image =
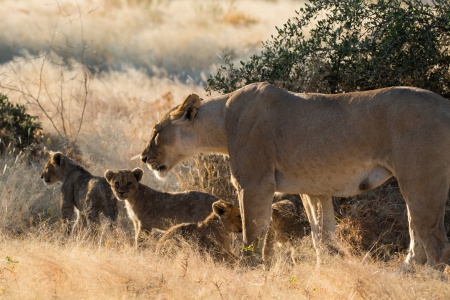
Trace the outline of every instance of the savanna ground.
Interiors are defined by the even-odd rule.
[[[150,134],[151,126],[163,112],[193,91],[203,95],[206,78],[220,65],[222,52],[227,51],[239,60],[244,60],[259,49],[260,42],[266,39],[293,14],[303,1],[180,1],[159,0],[27,1],[0,0],[0,93],[6,94],[12,102],[26,105],[30,114],[38,116],[43,128],[42,145],[51,150],[68,151],[94,174],[101,175],[107,169],[143,167],[142,163],[134,158],[143,148]],[[118,229],[111,233],[104,228],[96,238],[82,233],[67,239],[62,235],[59,225],[59,185],[48,189],[39,178],[46,157],[38,151],[37,155],[30,156],[12,146],[3,145],[0,163],[0,297],[11,299],[117,299],[121,298],[166,299],[244,299],[304,299],[450,299],[449,275],[426,267],[417,267],[414,273],[399,275],[395,273],[405,255],[408,240],[406,212],[395,182],[390,182],[382,188],[346,201],[335,200],[343,256],[325,257],[321,268],[316,268],[314,251],[308,237],[295,246],[295,265],[281,249],[274,267],[266,271],[262,266],[252,269],[237,265],[232,268],[200,256],[192,249],[186,249],[173,258],[161,257],[154,252],[154,243],[150,238],[147,247],[137,250],[132,247],[132,226],[121,206]],[[234,191],[228,183],[228,170],[221,164],[212,166],[203,158],[195,158],[183,164],[165,181],[157,181],[151,172],[145,171],[144,183],[161,190],[178,191],[189,189],[204,190],[235,201]],[[384,209],[373,210],[374,202]]]

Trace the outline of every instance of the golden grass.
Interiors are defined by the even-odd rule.
[[[132,299],[234,299],[238,298],[255,299],[394,299],[448,299],[450,293],[448,278],[437,271],[419,267],[414,275],[396,275],[392,267],[377,263],[362,263],[358,257],[327,257],[323,266],[317,269],[314,263],[314,253],[308,245],[302,245],[303,261],[294,266],[281,257],[272,269],[264,270],[262,266],[254,269],[237,266],[231,268],[213,262],[188,249],[169,259],[156,255],[152,247],[136,250],[129,246],[109,246],[107,238],[103,246],[94,241],[72,240],[67,242],[42,240],[38,235],[31,235],[24,239],[3,238],[0,242],[2,257],[0,261],[0,295],[10,299],[46,299],[50,298],[89,299],[107,298],[112,299],[134,298]]]

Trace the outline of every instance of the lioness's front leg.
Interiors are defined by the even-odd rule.
[[[264,242],[264,238],[268,230],[270,222],[272,210],[271,207],[274,191],[273,184],[264,184],[264,181],[259,184],[252,185],[248,184],[243,188],[240,184],[238,190],[240,207],[243,225],[244,255],[248,254],[250,255],[255,254],[261,258]]]
[[[334,209],[332,203],[332,196],[323,196],[302,194],[301,198],[311,226],[311,233],[314,247],[315,247],[317,255],[317,262],[320,263],[320,252],[324,247],[328,247],[333,244],[335,237],[336,224],[335,220]]]

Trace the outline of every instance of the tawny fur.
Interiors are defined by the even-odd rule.
[[[143,172],[139,167],[132,170],[121,170],[117,172],[110,170],[105,171],[105,177],[111,186],[114,193],[118,199],[125,202],[128,215],[133,222],[135,233],[135,247],[139,244],[141,231],[151,232],[154,227],[163,230],[168,229],[171,225],[186,222],[197,222],[202,220],[210,214],[211,210],[211,205],[218,200],[215,196],[205,193],[196,191],[192,191],[180,193],[168,193],[155,190],[141,183]]]
[[[111,225],[116,221],[118,214],[117,200],[111,190],[110,186],[103,177],[94,176],[81,166],[59,152],[54,152],[45,165],[41,177],[45,184],[49,185],[58,182],[62,182],[60,202],[62,220],[68,225],[67,229],[68,233],[79,227],[88,224],[95,225],[99,223],[101,213],[111,221]],[[78,215],[72,227],[71,222],[73,218],[75,212]]]
[[[209,253],[215,260],[231,263],[236,262],[236,257],[232,251],[232,238],[231,233],[242,232],[242,222],[239,208],[223,200],[220,200],[212,204],[213,211],[204,221],[197,223],[185,223],[176,225],[172,227],[163,235],[158,243],[157,250],[160,253],[170,252],[170,248],[179,247],[183,240],[193,245],[197,246],[200,251]]]
[[[229,156],[232,180],[238,191],[243,220],[243,239],[247,247],[266,235],[270,223],[272,197],[275,192],[300,194],[311,225],[312,238],[319,258],[320,250],[323,244],[334,241],[336,224],[331,196],[347,197],[375,188],[394,175],[397,179],[408,208],[410,235],[410,249],[404,263],[405,267],[413,261],[435,265],[448,259],[450,255],[450,244],[445,233],[444,222],[445,204],[449,196],[450,180],[450,104],[448,100],[432,92],[412,87],[396,87],[367,91],[332,95],[311,93],[293,93],[266,83],[254,83],[226,95],[215,97],[203,102],[198,95],[190,94],[183,103],[171,109],[154,126],[151,138],[141,155],[141,159],[160,176],[164,177],[173,167],[183,160],[199,153],[219,153]],[[261,245],[255,250],[261,253]]]

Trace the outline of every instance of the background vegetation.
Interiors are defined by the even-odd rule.
[[[152,298],[188,299],[209,298],[279,298],[286,299],[399,298],[450,299],[449,275],[419,266],[415,273],[398,275],[394,273],[404,257],[408,239],[405,205],[394,180],[381,188],[351,199],[335,199],[342,256],[326,257],[322,268],[316,269],[314,252],[308,237],[295,245],[295,265],[290,259],[288,247],[277,251],[277,263],[269,270],[259,267],[252,270],[238,265],[230,268],[199,256],[193,249],[187,248],[171,259],[154,254],[154,240],[148,239],[147,247],[136,250],[132,247],[132,227],[121,205],[118,228],[111,233],[105,228],[95,239],[82,232],[68,240],[62,235],[59,222],[59,185],[47,189],[39,177],[45,160],[44,148],[66,152],[97,176],[107,169],[144,167],[139,160],[133,159],[143,148],[149,137],[151,126],[162,113],[192,92],[204,94],[204,86],[211,93],[225,92],[255,80],[265,80],[299,91],[339,92],[376,87],[381,81],[404,80],[398,84],[409,84],[407,73],[414,70],[407,61],[401,67],[400,58],[427,67],[418,71],[431,76],[410,84],[423,86],[430,81],[430,88],[444,94],[448,92],[448,64],[444,59],[448,54],[448,7],[431,8],[405,1],[368,1],[308,1],[281,0],[275,1],[174,1],[120,0],[73,1],[65,0],[51,2],[2,0],[0,4],[0,90],[9,115],[17,112],[28,127],[23,131],[28,139],[36,132],[40,139],[7,146],[0,156],[0,296],[8,299],[51,298]],[[164,181],[158,181],[151,172],[145,171],[144,183],[164,191],[194,189],[207,191],[232,201],[237,199],[229,180],[229,171],[226,159],[220,156],[200,156],[183,164]],[[392,53],[391,66],[381,63],[383,51]],[[2,142],[10,127],[1,125]],[[430,32],[422,30],[421,20],[427,20]],[[19,151],[20,144],[35,151]],[[379,39],[370,38],[377,27]],[[368,71],[384,69],[373,76]],[[410,35],[424,42],[418,45]],[[380,24],[375,16],[386,18]]]
[[[235,66],[232,55],[227,53],[225,62],[209,80],[207,89],[227,93],[252,82],[267,81],[293,91],[305,92],[338,93],[400,85],[411,85],[431,90],[439,94],[450,96],[449,66],[450,62],[450,2],[441,0],[438,6],[423,5],[419,0],[380,0],[376,1],[354,0],[347,1],[327,0],[312,0],[297,11],[297,16],[289,20],[277,30],[277,34],[264,42],[261,52]]]

